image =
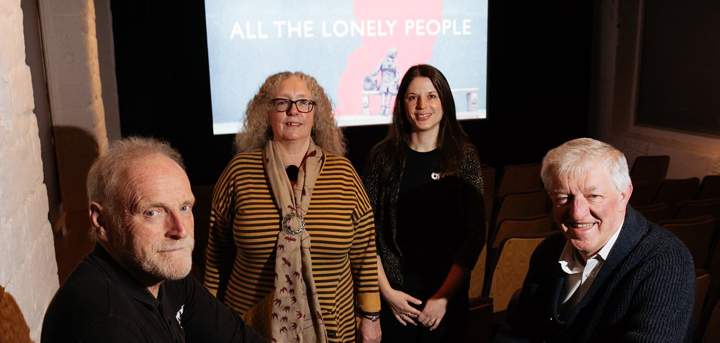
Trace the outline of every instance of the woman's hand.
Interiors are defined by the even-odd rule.
[[[408,323],[415,325],[417,325],[413,319],[418,317],[421,312],[409,304],[412,303],[419,306],[423,302],[403,292],[387,287],[389,288],[382,292],[383,297],[390,306],[391,311],[397,320],[405,327]]]
[[[434,296],[428,300],[422,311],[417,318],[420,323],[425,326],[429,327],[430,331],[436,329],[442,320],[447,310],[448,298]]]
[[[381,328],[379,320],[374,322],[372,320],[362,317],[361,318],[359,328],[359,336],[357,341],[361,343],[380,343],[382,335]]]
[[[427,302],[417,320],[423,325],[429,328],[431,331],[437,328],[446,313],[449,300],[452,299],[455,293],[463,282],[469,277],[470,273],[468,269],[457,264],[453,264],[443,284],[440,288]]]

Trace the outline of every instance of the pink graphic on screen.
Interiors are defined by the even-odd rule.
[[[340,79],[337,97],[336,115],[362,114],[362,103],[363,81],[367,75],[374,72],[387,56],[389,50],[393,48],[397,50],[397,55],[394,60],[397,65],[397,72],[400,80],[409,67],[418,64],[427,63],[432,57],[437,35],[416,35],[413,29],[406,35],[406,21],[425,20],[442,20],[442,0],[425,1],[421,3],[416,1],[406,1],[390,2],[386,0],[355,0],[354,5],[355,21],[376,20],[381,22],[390,21],[396,21],[393,35],[368,37],[361,35],[362,44],[348,56],[346,67]],[[381,104],[381,96],[372,96],[370,102],[370,114],[380,114]],[[377,83],[381,81],[382,72],[377,74]],[[389,105],[393,107],[394,97]]]

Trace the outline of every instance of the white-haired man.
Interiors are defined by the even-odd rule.
[[[91,234],[96,241],[95,249],[86,256],[59,289],[45,314],[41,342],[268,342],[249,327],[236,315],[219,303],[194,277],[190,276],[194,229],[192,209],[194,198],[179,154],[165,143],[145,138],[129,138],[114,143],[107,153],[94,162],[88,174],[89,215],[92,227]]]
[[[506,323],[495,338],[495,342],[683,342],[692,339],[692,314],[694,302],[695,277],[692,257],[682,242],[672,234],[647,220],[627,204],[633,189],[625,156],[618,150],[608,144],[587,137],[570,141],[550,151],[543,160],[541,176],[553,204],[552,215],[563,233],[548,237],[534,252],[519,299],[513,308]]]

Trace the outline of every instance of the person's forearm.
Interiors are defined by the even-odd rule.
[[[386,295],[388,291],[393,290],[393,289],[389,283],[389,281],[384,270],[380,256],[378,254],[377,258],[378,272],[378,283],[381,295],[385,296]]]
[[[452,298],[463,283],[470,274],[469,270],[456,264],[453,264],[448,274],[439,290],[435,293],[434,297],[445,298],[449,300]]]

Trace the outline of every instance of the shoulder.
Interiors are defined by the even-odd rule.
[[[480,161],[477,149],[472,143],[466,142],[461,145],[461,152],[463,159],[461,165],[464,168],[469,168],[473,170],[477,170],[479,172],[480,167],[481,169]]]
[[[262,164],[262,150],[256,150],[251,152],[239,153],[233,156],[232,160],[230,161],[229,166],[239,165],[258,164]]]
[[[365,166],[363,172],[363,180],[368,183],[374,183],[378,181],[380,177],[381,171],[382,166],[386,165],[386,159],[384,151],[381,145],[383,144],[382,142],[375,145],[370,152],[368,157],[365,162]]]
[[[631,238],[630,241],[635,240],[638,242],[633,249],[642,255],[650,257],[665,254],[678,254],[683,255],[692,262],[692,258],[686,246],[677,236],[660,226],[647,220],[638,212],[628,205],[625,219],[626,223],[622,228],[631,231],[625,236]],[[634,235],[639,238],[632,239]]]
[[[43,335],[47,334],[51,337],[63,337],[69,339],[73,337],[80,337],[87,332],[100,328],[127,326],[130,322],[123,319],[121,309],[127,301],[127,294],[116,284],[109,279],[93,265],[82,262],[63,284],[56,294],[46,312],[43,327]]]
[[[345,157],[332,154],[333,153],[325,153],[325,166],[342,167],[340,168],[351,169],[355,170],[354,169],[351,162]]]
[[[262,173],[264,172],[262,160],[262,152],[259,150],[256,151],[236,154],[227,165],[221,177],[221,179],[233,178],[240,174],[249,174]]]
[[[478,155],[478,151],[476,147],[473,143],[469,142],[463,142],[461,146],[462,151],[464,156],[474,156],[476,159]]]
[[[559,231],[551,235],[541,242],[535,250],[533,254],[533,259],[539,258],[546,259],[551,262],[556,263],[564,247],[567,242],[567,240],[561,231]]]
[[[479,158],[477,148],[471,143],[467,142],[462,144],[460,154],[462,156],[462,160],[460,163],[460,170],[465,173],[478,174],[480,173],[481,166]]]
[[[95,312],[110,311],[111,296],[121,292],[120,287],[109,279],[106,275],[94,266],[86,262],[81,262],[78,266],[64,282],[57,292],[50,306],[50,309],[72,304],[82,307],[93,307]]]
[[[355,169],[352,164],[348,159],[344,157],[326,153],[325,156],[325,161],[323,166],[322,173],[327,176],[355,178],[359,178]]]
[[[459,164],[458,173],[460,177],[470,183],[480,185],[482,181],[481,177],[482,169],[477,150],[472,143],[463,143],[461,152],[462,158],[461,162]]]
[[[628,206],[626,221],[614,246],[610,253],[607,263],[617,264],[622,275],[635,279],[657,280],[651,282],[679,282],[683,284],[695,284],[695,271],[692,256],[687,248],[678,237],[667,230],[647,220],[640,214]]]
[[[663,258],[672,257],[672,264],[676,264],[680,262],[689,263],[693,263],[691,254],[686,246],[677,236],[666,229],[651,222],[647,221],[647,232],[634,249],[647,253],[646,254],[649,258],[653,258],[662,256]]]

